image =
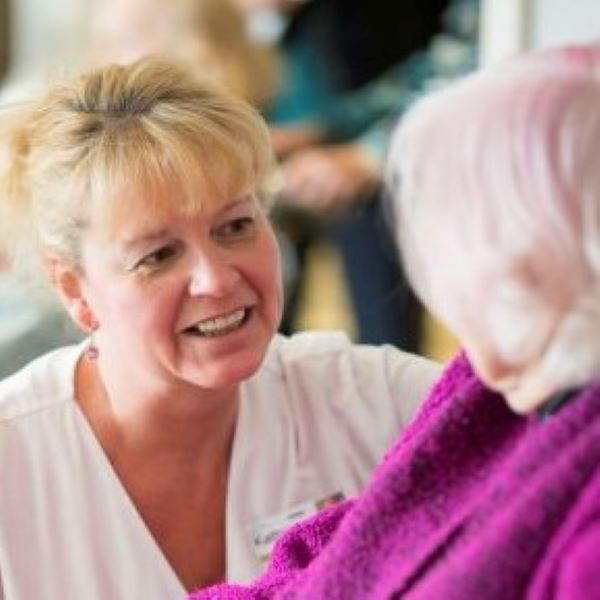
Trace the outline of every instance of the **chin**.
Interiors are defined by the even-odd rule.
[[[527,415],[541,408],[544,404],[552,395],[552,390],[546,387],[541,385],[536,381],[531,382],[527,381],[522,385],[507,392],[504,395],[506,402],[513,412],[522,415]]]
[[[197,368],[193,370],[188,378],[192,382],[202,388],[215,390],[224,389],[238,385],[255,374],[260,367],[262,362],[262,357],[251,360],[243,361],[236,361],[236,364],[215,365],[212,367],[206,367],[199,373]]]

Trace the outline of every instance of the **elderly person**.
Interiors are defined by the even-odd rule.
[[[276,335],[281,312],[279,253],[264,205],[272,161],[267,127],[246,103],[210,87],[171,62],[149,58],[125,67],[103,67],[48,92],[42,99],[5,116],[11,130],[3,138],[0,221],[14,248],[37,250],[68,314],[90,338],[80,345],[62,348],[36,360],[0,384],[0,593],[2,600],[33,598],[41,593],[48,599],[182,598],[189,590],[225,579],[242,580],[255,574],[278,529],[338,497],[353,495],[363,486],[397,428],[404,425],[439,370],[433,363],[392,349],[353,346],[340,334],[303,334],[288,340]]]
[[[551,599],[579,600],[599,598],[600,496],[600,214],[600,47],[580,47],[542,53],[475,76],[425,100],[407,117],[396,136],[391,161],[396,233],[413,282],[422,299],[461,337],[465,350],[446,371],[409,430],[402,436],[363,495],[354,502],[332,508],[283,536],[267,576],[250,589],[220,587],[198,594],[195,599],[248,598],[464,600]]]

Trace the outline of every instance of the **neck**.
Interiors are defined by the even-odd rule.
[[[117,381],[104,376],[99,363],[82,358],[78,364],[76,378],[76,399],[107,454],[114,452],[139,453],[144,456],[159,455],[165,460],[196,462],[204,460],[208,457],[228,457],[236,422],[238,403],[238,387],[220,391],[207,391],[188,384],[175,385],[155,392],[145,389],[138,389],[129,381]]]

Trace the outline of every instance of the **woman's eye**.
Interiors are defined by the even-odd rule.
[[[160,248],[147,254],[135,264],[133,270],[143,269],[148,270],[161,267],[176,255],[177,251],[175,246],[168,245]]]
[[[232,220],[219,227],[216,231],[217,237],[227,240],[232,239],[244,238],[253,232],[255,227],[255,220],[250,217],[240,217]]]

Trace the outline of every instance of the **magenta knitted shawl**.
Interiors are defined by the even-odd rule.
[[[542,420],[536,415],[522,418],[509,411],[501,397],[487,390],[476,378],[464,356],[459,356],[444,373],[412,426],[399,439],[377,471],[370,485],[357,500],[332,508],[282,535],[267,573],[249,587],[222,584],[192,595],[193,600],[296,598],[311,600],[355,600],[402,598],[424,600],[600,599],[600,383],[590,385],[549,418]]]

